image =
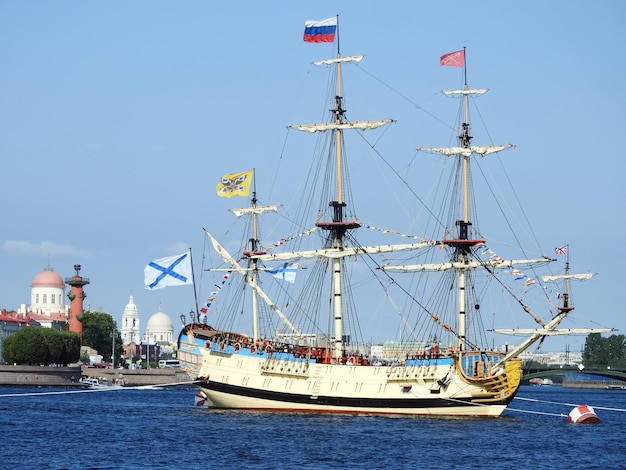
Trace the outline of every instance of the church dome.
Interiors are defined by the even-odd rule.
[[[146,326],[146,330],[151,331],[173,331],[173,324],[171,319],[166,314],[160,311],[150,317],[148,321]]]
[[[55,287],[64,288],[65,286],[64,282],[62,278],[58,273],[54,272],[52,268],[46,268],[36,275],[32,282],[31,287]]]

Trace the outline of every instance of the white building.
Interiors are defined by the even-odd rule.
[[[140,323],[139,314],[132,295],[130,295],[129,303],[126,306],[123,313],[122,320],[121,338],[124,345],[130,344],[131,342],[137,344],[141,340],[140,329]]]
[[[177,338],[174,338],[174,330],[173,323],[169,316],[164,313],[159,305],[159,310],[148,319],[143,337],[140,332],[140,316],[132,295],[130,295],[130,299],[124,310],[122,317],[122,325],[120,333],[124,345],[128,346],[131,342],[136,345],[140,344],[153,346],[158,345],[162,354],[171,354],[175,351]]]

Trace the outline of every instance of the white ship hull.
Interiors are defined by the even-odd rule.
[[[511,369],[489,378],[487,369],[481,368],[481,377],[469,378],[458,374],[459,364],[469,365],[473,356],[466,354],[462,361],[457,357],[410,359],[400,365],[354,365],[321,363],[305,358],[298,358],[290,353],[255,351],[239,345],[211,343],[208,349],[205,340],[197,335],[193,341],[183,333],[181,337],[179,356],[184,367],[214,408],[266,411],[321,412],[327,413],[497,417],[502,413],[517,391],[522,374]]]

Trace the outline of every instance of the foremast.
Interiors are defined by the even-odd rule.
[[[512,147],[512,145],[498,146],[488,146],[476,147],[471,145],[472,140],[469,111],[469,95],[482,95],[488,91],[484,89],[469,89],[467,82],[467,74],[466,65],[464,60],[464,86],[462,90],[455,90],[443,91],[446,95],[451,96],[460,95],[463,99],[464,119],[457,137],[458,141],[458,147],[436,148],[419,148],[421,150],[448,155],[456,155],[459,160],[461,175],[461,187],[460,211],[461,217],[455,222],[457,227],[456,238],[445,239],[441,242],[453,249],[452,265],[456,267],[458,296],[458,320],[456,340],[456,349],[462,351],[466,349],[467,342],[466,333],[466,278],[467,272],[473,262],[472,248],[485,242],[481,239],[475,238],[471,232],[472,223],[470,219],[470,157],[474,154],[488,154]]]
[[[475,146],[471,144],[472,139],[469,112],[469,96],[486,94],[487,89],[468,89],[466,63],[464,59],[464,86],[462,90],[451,90],[442,92],[449,96],[459,96],[463,97],[464,119],[458,136],[458,146],[441,148],[420,148],[420,150],[451,156],[456,156],[460,161],[462,192],[460,213],[463,215],[456,222],[458,230],[456,239],[444,239],[442,243],[454,249],[451,262],[437,265],[387,266],[386,270],[420,270],[431,269],[440,270],[448,268],[456,269],[458,284],[458,326],[456,340],[457,347],[461,351],[465,350],[467,341],[465,324],[466,308],[465,294],[466,276],[470,270],[482,266],[491,272],[495,269],[510,267],[517,264],[534,264],[555,261],[547,257],[531,260],[500,261],[495,264],[486,263],[478,259],[473,259],[472,249],[485,241],[472,237],[470,215],[470,159],[472,155],[486,155],[514,147],[510,144],[499,146]],[[510,351],[491,368],[491,373],[496,375],[506,362],[518,356],[536,342],[548,335],[598,333],[614,331],[613,329],[583,329],[577,330],[569,329],[557,330],[556,328],[573,308],[569,295],[569,279],[586,279],[594,275],[572,275],[567,272],[565,276],[551,276],[555,278],[564,279],[566,283],[565,292],[561,297],[562,303],[557,314],[546,323],[534,315],[528,306],[522,304],[525,311],[535,318],[536,322],[540,324],[542,328],[521,330],[491,330],[497,333],[520,334],[531,335],[517,347]],[[569,259],[565,270],[569,272]]]

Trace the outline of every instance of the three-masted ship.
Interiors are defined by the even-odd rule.
[[[317,207],[305,238],[320,241],[317,248],[283,251],[290,243],[265,249],[259,234],[259,218],[267,211],[277,211],[279,207],[260,204],[254,191],[250,207],[234,211],[236,215],[249,218],[250,234],[242,251],[231,255],[211,232],[206,233],[223,262],[215,271],[224,275],[216,305],[228,288],[238,293],[230,304],[224,300],[206,322],[187,323],[178,336],[179,360],[214,408],[338,413],[467,416],[499,416],[515,396],[522,381],[522,365],[518,355],[534,343],[553,333],[569,311],[569,307],[561,308],[556,316],[527,332],[528,340],[506,352],[487,344],[478,328],[482,292],[477,287],[478,278],[496,278],[502,271],[549,263],[551,258],[506,260],[487,252],[486,243],[474,225],[471,168],[473,158],[505,150],[511,146],[475,146],[472,142],[468,99],[487,90],[464,88],[446,93],[461,98],[465,112],[455,147],[421,149],[454,159],[451,181],[455,186],[447,203],[451,213],[437,238],[421,238],[408,243],[360,245],[355,234],[364,228],[351,207],[350,182],[347,170],[345,136],[351,132],[363,133],[390,124],[392,120],[356,121],[347,120],[342,89],[342,66],[362,60],[362,56],[343,56],[338,52],[336,57],[316,64],[335,69],[335,90],[329,123],[291,126],[306,132],[323,134],[325,175],[321,180],[327,198]],[[350,288],[354,278],[350,271],[365,264],[372,266],[386,297],[397,285],[408,300],[401,304],[389,302],[399,313],[403,339],[376,356],[368,345],[355,340],[360,327]],[[270,264],[293,268],[298,263],[307,264],[307,269],[296,272],[312,283],[303,282],[298,295],[278,303],[265,291],[270,282],[284,282],[273,278]],[[437,275],[444,294],[435,294],[435,285],[420,284],[422,276]],[[444,261],[426,262],[425,254],[447,257]],[[395,263],[400,255],[420,262]],[[525,312],[533,316],[532,309],[518,301]],[[408,311],[415,312],[415,321],[408,320]]]

